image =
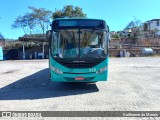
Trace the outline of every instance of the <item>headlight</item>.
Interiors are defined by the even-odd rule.
[[[52,66],[50,66],[51,69],[58,74],[63,74],[63,72],[57,68],[56,68]]]
[[[106,66],[102,68],[95,73],[99,74],[102,73],[108,69],[108,66]]]

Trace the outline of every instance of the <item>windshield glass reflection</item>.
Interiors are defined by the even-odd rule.
[[[104,31],[96,30],[80,29],[82,30],[74,29],[70,29],[68,30],[61,30],[54,33],[52,38],[51,47],[51,52],[54,58],[103,58],[107,57],[107,47],[106,36],[106,32]]]

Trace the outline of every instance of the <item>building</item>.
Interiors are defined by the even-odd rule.
[[[48,58],[49,54],[48,50],[49,50],[48,46],[48,42],[45,37],[20,37],[19,40],[20,41],[23,43],[23,49],[21,50],[19,50],[18,54],[18,58],[21,59],[41,59]],[[29,43],[33,43],[35,44],[31,47],[29,48],[24,46]]]
[[[151,19],[153,20],[149,20],[144,23],[144,30],[147,31],[151,31],[155,32],[156,35],[160,35],[160,19]]]
[[[117,31],[117,35],[121,38],[126,38],[131,37],[131,33],[128,29],[128,31],[126,30],[124,31]]]

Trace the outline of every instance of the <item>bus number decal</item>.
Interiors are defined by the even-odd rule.
[[[96,68],[89,68],[89,72],[96,72]]]

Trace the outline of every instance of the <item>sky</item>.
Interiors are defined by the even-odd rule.
[[[134,16],[137,19],[141,20],[142,23],[148,20],[155,19],[160,19],[160,0],[0,0],[0,32],[5,38],[14,39],[18,39],[18,37],[20,37],[24,35],[23,30],[21,29],[11,29],[11,26],[19,15],[23,15],[27,12],[29,12],[28,6],[32,6],[38,8],[44,8],[53,12],[55,12],[55,9],[63,9],[64,6],[69,5],[77,6],[81,8],[82,8],[83,12],[86,13],[88,18],[104,19],[107,23],[109,26],[111,31],[119,31],[124,29],[130,21],[134,20]]]

